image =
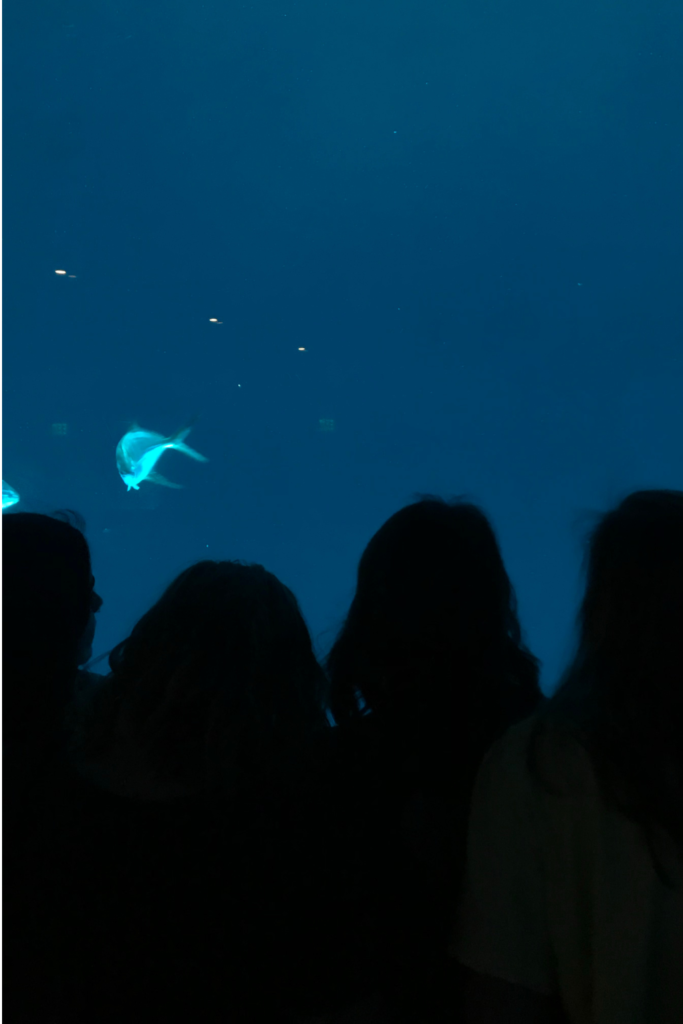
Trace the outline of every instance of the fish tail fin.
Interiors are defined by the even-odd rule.
[[[195,460],[205,462],[209,460],[184,443],[196,421],[197,417],[195,416],[182,428],[169,438],[167,444],[174,449],[182,452]]]
[[[208,458],[202,455],[187,445],[181,440],[172,443],[173,449],[181,452],[198,461],[205,462],[209,461]]]
[[[193,416],[185,425],[168,438],[168,442],[174,444],[177,442],[184,442],[197,421],[197,416]]]
[[[179,430],[168,439],[168,443],[173,445],[175,447],[177,443],[182,443],[186,438],[189,434],[192,428],[192,425],[189,425]]]

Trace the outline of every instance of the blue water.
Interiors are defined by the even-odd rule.
[[[682,6],[660,0],[438,2],[434,0],[264,0],[252,3],[141,0],[12,0],[4,5],[4,477],[22,496],[14,510],[78,509],[87,521],[98,591],[104,596],[95,654],[117,642],[178,571],[199,558],[239,558],[262,563],[296,591],[321,653],[328,647],[352,597],[357,560],[372,532],[415,493],[467,494],[491,514],[518,597],[528,643],[544,663],[542,685],[552,690],[570,643],[586,517],[638,486],[683,487],[683,292]],[[167,436],[197,416],[188,443],[210,459],[205,465],[168,451],[157,467],[183,490],[143,485],[128,492],[116,469],[115,446],[132,424]]]

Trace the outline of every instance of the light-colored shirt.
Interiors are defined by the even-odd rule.
[[[547,794],[526,769],[526,744],[534,721],[533,717],[511,728],[488,752],[478,774],[471,805],[466,870],[459,915],[451,952],[462,964],[478,972],[546,994],[560,994],[570,1024],[683,1024],[683,860],[671,841],[662,834],[663,864],[677,887],[673,892],[658,879],[642,830],[602,799],[590,757],[577,741],[554,734],[541,742],[540,766],[551,784],[560,784],[570,792],[566,797]]]

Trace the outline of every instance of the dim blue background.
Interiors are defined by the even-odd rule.
[[[321,653],[327,648],[352,598],[357,560],[373,531],[417,492],[469,495],[492,516],[518,597],[527,640],[543,661],[543,686],[550,691],[569,649],[586,517],[638,486],[683,487],[683,197],[683,10],[677,0],[328,0],[119,0],[7,0],[4,6],[4,478],[22,494],[21,510],[75,508],[85,516],[102,607],[95,654],[118,642],[177,572],[199,558],[240,558],[265,564],[296,592]],[[144,485],[128,494],[115,468],[115,444],[133,422],[168,435],[197,415],[189,443],[211,460],[205,465],[169,451],[158,467],[184,491]]]

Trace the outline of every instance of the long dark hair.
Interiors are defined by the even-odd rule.
[[[395,732],[426,737],[444,729],[450,737],[449,746],[464,759],[465,749],[481,751],[514,720],[531,713],[542,698],[538,684],[539,663],[522,642],[514,590],[508,577],[491,523],[479,508],[459,497],[448,501],[438,497],[426,496],[395,513],[373,536],[361,557],[355,594],[346,621],[325,662],[331,682],[331,709],[338,724],[353,722],[369,711],[391,724]]]
[[[156,778],[169,782],[209,788],[233,782],[282,748],[292,749],[303,737],[327,725],[324,710],[324,677],[313,653],[310,636],[293,593],[262,566],[230,561],[202,561],[183,571],[110,656],[111,673],[82,728],[79,747],[86,759],[103,751],[112,740],[116,726],[125,721],[128,733],[147,755]]]
[[[659,858],[661,829],[670,836],[683,857],[683,491],[645,490],[629,494],[615,509],[601,516],[588,536],[585,562],[586,588],[577,619],[578,635],[577,651],[552,698],[543,709],[530,736],[527,765],[534,776],[551,794],[561,792],[540,769],[540,740],[551,726],[576,738],[590,756],[605,801],[642,827],[659,877],[666,885],[673,885]]]
[[[84,521],[75,512],[59,511],[50,516],[36,513],[12,513],[2,517],[3,549],[3,647],[5,729],[6,738],[17,736],[40,720],[56,725],[68,702],[77,668],[79,642],[89,622],[93,584],[89,546],[83,534]]]

